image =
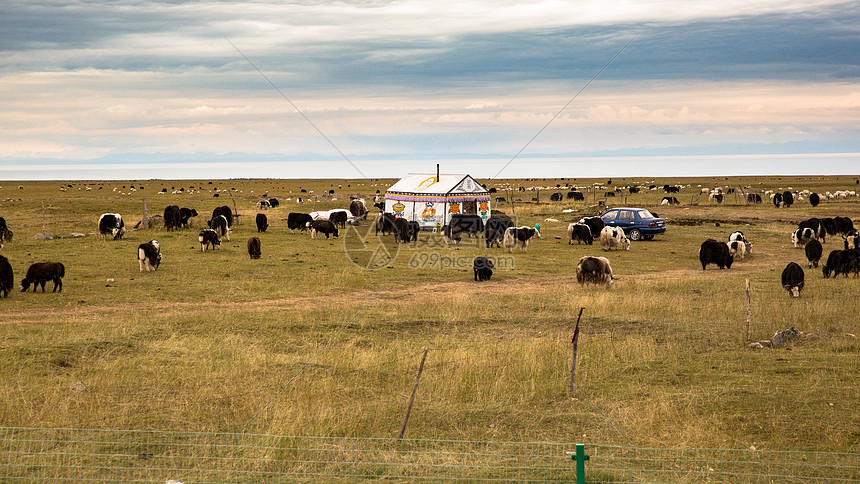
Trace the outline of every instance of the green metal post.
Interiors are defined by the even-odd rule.
[[[576,451],[572,458],[576,463],[576,484],[585,484],[585,461],[589,460],[589,455],[586,455],[584,451],[584,444],[576,444]]]

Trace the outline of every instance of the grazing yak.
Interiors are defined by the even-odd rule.
[[[792,297],[799,297],[800,292],[804,286],[804,273],[801,266],[794,262],[790,262],[785,268],[782,273],[781,279],[783,287],[789,292]]]
[[[409,221],[407,226],[409,241],[416,242],[418,241],[418,235],[420,231],[420,224],[416,221]]]
[[[227,221],[227,226],[233,226],[234,221],[234,217],[232,211],[229,207],[225,205],[226,206],[220,206],[213,210],[212,217],[210,220],[217,218],[219,215],[223,215]]]
[[[562,193],[558,192],[554,193],[552,193],[550,197],[550,201],[554,201],[554,202],[563,200],[563,196]]]
[[[605,226],[598,236],[604,251],[607,251],[612,249],[619,250],[629,250],[630,246],[629,240],[620,227],[615,227]]]
[[[791,240],[795,248],[803,247],[811,240],[815,238],[815,233],[812,228],[806,227],[807,228],[798,229],[791,233]]]
[[[784,202],[782,193],[775,193],[773,196],[772,201],[775,207],[779,208],[783,207]]]
[[[267,216],[262,213],[258,213],[255,220],[258,232],[266,232],[269,225],[267,220]]]
[[[599,235],[605,226],[605,224],[602,218],[598,216],[594,216],[590,217],[585,217],[580,219],[579,222],[584,224],[588,226],[591,232],[592,236],[599,236]]]
[[[190,226],[190,219],[198,216],[198,212],[194,209],[184,207],[180,209],[180,222],[181,226],[186,228]]]
[[[144,272],[144,268],[148,271],[153,271],[158,268],[162,259],[162,255],[160,251],[160,245],[157,239],[138,245],[138,257],[140,272]]]
[[[805,246],[805,252],[808,262],[808,269],[813,267],[817,268],[823,253],[823,249],[822,245],[819,241],[815,239],[811,239]]]
[[[820,196],[816,193],[812,192],[809,196],[809,201],[810,203],[813,207],[817,206],[820,202]]]
[[[782,194],[782,198],[783,206],[786,207],[790,207],[794,202],[794,197],[791,191],[786,191]]]
[[[460,243],[462,239],[460,234],[461,234],[459,227],[453,227],[449,225],[445,225],[441,228],[443,236],[443,240],[446,245],[453,242],[456,243]]]
[[[199,234],[198,238],[201,245],[201,251],[205,252],[206,247],[211,246],[213,250],[216,248],[221,249],[221,242],[220,238],[218,234],[215,230],[211,229],[203,229]]]
[[[257,202],[256,206],[258,210],[263,210],[272,208],[270,203],[269,200],[262,200]]]
[[[492,243],[489,239],[496,241],[496,237],[498,237],[498,242],[500,247],[502,236],[508,228],[514,226],[513,221],[504,214],[499,212],[493,214],[493,216],[486,221],[484,228],[484,236],[487,241],[487,247],[489,248]]]
[[[394,222],[395,230],[395,241],[398,243],[409,243],[411,238],[409,223],[409,221],[404,218],[396,218]]]
[[[502,233],[498,230],[494,228],[489,227],[485,227],[484,236],[487,248],[491,248],[495,244],[497,247],[501,247],[502,241]]]
[[[218,234],[219,238],[223,238],[230,242],[231,227],[226,216],[222,214],[216,217],[209,221],[209,227],[214,230]]]
[[[99,229],[99,233],[102,238],[106,240],[109,234],[115,240],[121,240],[126,231],[124,222],[121,215],[118,213],[105,213],[100,216],[98,225]]]
[[[836,276],[840,273],[848,277],[849,272],[854,273],[855,278],[860,277],[860,248],[850,248],[842,251],[840,256],[838,270]]]
[[[577,282],[581,285],[588,284],[604,284],[608,288],[612,285],[613,281],[612,269],[609,260],[604,257],[597,257],[585,256],[580,259],[576,267],[576,272]]]
[[[530,239],[533,237],[541,238],[540,233],[536,228],[525,226],[519,227],[511,227],[506,230],[503,239],[503,247],[510,253],[512,253],[515,247],[520,247],[521,251],[527,252]]]
[[[826,243],[826,237],[828,234],[825,225],[823,221],[814,217],[807,220],[803,221],[798,224],[799,229],[811,228],[813,232],[814,237],[821,239],[822,243]]]
[[[746,244],[742,241],[736,240],[727,242],[729,249],[729,253],[732,257],[743,261],[746,253]]]
[[[584,201],[584,195],[582,192],[576,191],[571,191],[567,193],[567,197],[568,199],[572,199],[575,201]]]
[[[386,233],[395,233],[395,218],[393,214],[385,213],[381,213],[374,223],[376,234],[377,236],[381,230],[383,235],[386,235]]]
[[[169,205],[164,209],[163,216],[164,222],[164,226],[166,230],[176,230],[180,229],[182,225],[181,218],[181,208],[177,205]]]
[[[53,262],[44,262],[42,263],[35,263],[30,266],[27,271],[26,276],[21,282],[21,291],[25,293],[31,284],[33,285],[33,292],[35,292],[40,285],[44,294],[45,290],[45,285],[47,281],[54,281],[53,292],[62,292],[62,279],[65,274],[65,269],[63,263]]]
[[[347,212],[343,211],[336,211],[329,214],[329,221],[336,226],[340,226],[341,228],[345,228],[348,218]]]
[[[828,217],[819,219],[820,223],[823,228],[826,235],[837,235],[837,228],[836,223],[834,218]]]
[[[368,211],[365,201],[362,199],[355,199],[350,202],[349,212],[356,218],[366,219]]]
[[[750,193],[746,194],[746,199],[747,203],[762,203],[762,198],[760,194],[753,193]]]
[[[843,250],[832,250],[829,254],[827,259],[825,263],[822,267],[822,273],[825,278],[829,278],[831,274],[835,277],[840,273],[839,268],[842,254]]]
[[[300,229],[300,232],[304,232],[307,227],[307,224],[314,219],[308,214],[304,213],[297,213],[293,212],[289,213],[287,223],[289,229],[292,233],[296,229]]]
[[[0,247],[4,241],[11,241],[13,236],[13,232],[7,228],[7,224],[4,218],[0,216]]]
[[[679,202],[676,197],[672,196],[670,197],[668,196],[663,198],[661,201],[661,205],[675,205],[679,204]]]
[[[476,257],[473,263],[474,273],[474,280],[478,282],[489,281],[493,273],[494,266],[493,262],[485,257]]]
[[[248,239],[247,245],[248,253],[251,259],[259,259],[261,256],[261,240],[257,237],[252,237]]]
[[[331,210],[316,211],[309,214],[313,220],[325,220],[330,221],[336,225],[340,224],[341,220],[345,227],[345,223],[353,224],[355,219],[347,209],[333,209]]]
[[[578,245],[584,242],[588,245],[592,245],[594,238],[589,227],[585,224],[581,223],[571,223],[568,227],[568,231],[569,245],[571,245],[575,239]]]
[[[848,217],[842,217],[838,216],[833,218],[837,234],[845,235],[849,233],[854,228],[852,220]]]
[[[275,208],[279,206],[279,201],[275,198],[271,198],[268,200],[271,208]]]
[[[699,252],[699,259],[702,265],[703,271],[708,264],[716,264],[721,269],[730,268],[733,262],[733,258],[730,254],[728,245],[717,241],[713,239],[708,239],[701,244]]]
[[[14,283],[14,277],[12,268],[6,257],[0,255],[0,291],[3,297],[8,297],[8,293],[12,290]]]
[[[330,221],[326,220],[313,220],[307,223],[307,227],[311,230],[310,231],[311,238],[315,239],[317,233],[321,233],[325,234],[327,240],[331,233],[334,237],[338,237],[339,235],[338,229]]]
[[[455,214],[451,216],[450,225],[459,229],[460,233],[468,233],[470,237],[473,235],[477,237],[479,233],[483,232],[485,227],[483,220],[479,215],[459,214]]]
[[[742,231],[736,231],[729,235],[729,242],[740,241],[745,244],[745,254],[751,254],[752,250],[752,244],[744,235]]]

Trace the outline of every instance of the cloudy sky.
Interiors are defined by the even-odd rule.
[[[0,12],[0,179],[302,177],[397,177],[409,172],[434,171],[437,161],[445,172],[469,172],[478,177],[629,176],[779,174],[857,174],[860,170],[860,1],[754,0],[550,1],[462,0],[457,2],[364,0],[276,2],[4,0]]]

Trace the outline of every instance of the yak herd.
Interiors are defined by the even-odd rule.
[[[835,277],[842,274],[846,277],[851,273],[860,278],[860,234],[849,217],[838,217],[831,218],[811,218],[800,223],[797,229],[790,234],[791,241],[795,248],[804,248],[808,268],[817,268],[823,256],[823,245],[827,236],[841,236],[843,243],[843,249],[831,250],[822,269],[823,278]],[[709,264],[715,264],[721,269],[730,269],[736,257],[742,261],[744,256],[752,251],[752,245],[739,230],[730,235],[728,242],[720,242],[714,239],[708,239],[701,244],[699,251],[699,259],[704,271]],[[804,286],[805,278],[803,268],[795,262],[791,262],[784,269],[781,276],[782,285],[793,297],[797,297]]]
[[[790,236],[793,247],[804,249],[808,268],[817,268],[823,259],[822,272],[824,277],[853,274],[860,278],[860,234],[849,217],[813,218],[802,221]],[[465,235],[472,237],[484,236],[487,249],[496,246],[511,252],[517,248],[526,253],[531,238],[541,238],[540,227],[516,226],[509,216],[496,210],[487,221],[476,215],[454,214],[449,224],[437,228],[446,244],[459,243]],[[367,218],[368,210],[363,199],[352,199],[349,208],[309,213],[289,213],[286,226],[291,232],[308,230],[312,239],[321,235],[337,237],[346,224],[354,225]],[[605,225],[599,216],[583,218],[568,225],[568,243],[592,245],[597,240],[605,250],[630,250],[630,242],[622,229]],[[736,260],[741,260],[752,251],[752,243],[738,230],[730,235],[725,243],[709,237],[700,245],[698,256],[703,269],[712,264],[722,269],[729,269]],[[215,208],[205,228],[199,231],[198,238],[202,253],[208,249],[220,249],[222,240],[230,241],[234,217],[233,211],[226,205]],[[372,223],[377,235],[393,235],[398,244],[418,241],[419,224],[384,212],[384,203],[375,203],[380,213]],[[54,282],[53,292],[62,291],[65,266],[58,262],[42,262],[30,266],[20,284],[21,292],[32,286],[34,291],[40,286],[45,293],[45,283]],[[577,262],[576,279],[581,284],[597,284],[610,287],[615,279],[610,262],[606,257],[584,256]],[[191,219],[198,216],[197,210],[172,205],[165,207],[163,215],[164,228],[169,231],[191,227]],[[98,220],[98,236],[103,239],[121,240],[127,231],[120,213],[104,213]],[[157,239],[138,245],[138,259],[140,271],[154,271],[160,266],[162,255]],[[790,262],[781,274],[782,286],[796,298],[804,286],[804,270],[798,263]],[[0,255],[0,296],[6,297],[13,286],[13,271],[8,259]],[[490,281],[494,269],[493,260],[479,256],[473,263],[475,281]],[[777,207],[789,207],[796,201],[792,192],[766,193]],[[844,248],[833,250],[825,259],[822,243],[833,236],[841,236]],[[259,259],[261,255],[260,237],[250,237],[246,243],[250,259]],[[0,248],[14,236],[0,216]],[[258,233],[265,233],[269,227],[268,216],[258,212],[255,220]],[[279,206],[278,200],[273,198],[257,202],[257,209],[269,209]],[[808,201],[814,206],[818,205],[822,197],[815,193],[807,193]],[[722,199],[722,193],[711,192],[712,200]],[[824,198],[835,197],[828,192]],[[761,202],[760,198],[749,201]]]

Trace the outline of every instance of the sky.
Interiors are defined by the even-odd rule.
[[[277,2],[4,0],[0,6],[0,180],[60,179],[239,178],[395,178],[411,172],[428,172],[469,173],[479,178],[860,174],[860,2],[787,0],[519,1],[362,0]]]

